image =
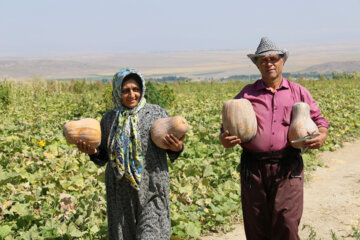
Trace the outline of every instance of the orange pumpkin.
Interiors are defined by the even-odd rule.
[[[189,126],[185,118],[181,116],[176,116],[174,117],[166,118],[162,118],[155,121],[152,126],[150,130],[151,138],[155,145],[163,149],[168,149],[168,148],[162,141],[163,138],[168,134],[172,134],[179,139],[184,136],[184,134],[188,131],[189,127]]]
[[[224,131],[228,130],[231,136],[236,136],[241,139],[242,144],[249,141],[256,136],[257,130],[257,122],[256,115],[253,109],[252,105],[250,101],[242,98],[243,99],[233,99],[228,101],[224,103],[222,110],[222,118]]]
[[[65,124],[63,128],[63,132],[66,139],[69,144],[76,144],[77,140],[82,140],[88,144],[93,148],[95,148],[99,146],[101,142],[101,130],[99,122],[97,120],[89,118],[85,118],[77,121],[72,121]]]
[[[289,140],[291,145],[295,148],[304,148],[304,142],[292,143],[291,142],[292,141],[306,136],[310,133],[313,133],[314,131],[318,131],[318,127],[316,125],[310,117],[310,108],[308,104],[304,102],[298,102],[293,105],[292,110],[292,118],[288,133],[288,138]]]

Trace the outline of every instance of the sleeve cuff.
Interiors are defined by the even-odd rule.
[[[168,149],[167,152],[170,154],[181,154],[182,153],[184,149],[184,145],[182,145],[182,149],[180,151],[176,152],[172,151]]]

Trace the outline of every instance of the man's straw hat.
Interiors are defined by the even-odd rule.
[[[289,52],[285,49],[281,49],[277,47],[275,43],[270,40],[270,39],[266,37],[262,37],[259,45],[255,53],[256,54],[248,54],[247,56],[251,59],[254,64],[256,64],[257,58],[257,57],[261,56],[278,54],[283,55],[284,61],[284,63],[287,59],[289,55]]]

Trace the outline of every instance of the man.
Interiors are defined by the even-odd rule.
[[[311,117],[318,127],[318,136],[304,142],[309,149],[319,149],[325,141],[327,136],[328,121],[321,116],[321,112],[308,90],[298,84],[289,81],[282,76],[282,69],[288,57],[288,51],[277,47],[272,41],[265,37],[261,41],[255,53],[247,55],[257,67],[261,74],[261,79],[252,84],[246,85],[235,98],[246,98],[251,102],[256,114],[258,127],[256,136],[249,142],[243,143],[235,136],[230,136],[228,131],[222,132],[220,136],[221,143],[226,149],[239,144],[244,148],[241,158],[241,196],[245,231],[247,238],[252,240],[261,239],[282,239],[286,240],[299,239],[298,230],[303,208],[303,163],[300,150],[290,147],[287,136],[290,123],[291,111],[293,104],[300,101],[309,104]]]

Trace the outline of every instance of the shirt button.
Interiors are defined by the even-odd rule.
[[[272,132],[272,136],[273,135],[276,133]]]
[[[274,120],[274,123],[276,123],[276,120]]]
[[[273,144],[271,144],[270,146],[272,149],[273,145]]]
[[[276,110],[277,110],[277,107],[273,108]]]

